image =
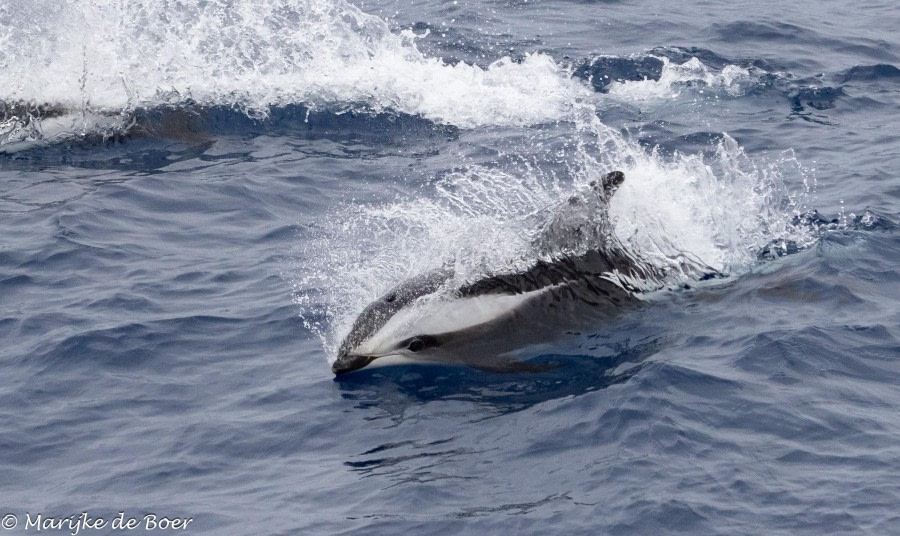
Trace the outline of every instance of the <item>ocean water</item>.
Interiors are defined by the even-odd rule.
[[[900,13],[893,2],[642,3],[623,1],[510,1],[176,0],[96,1],[2,0],[0,8],[0,512],[5,533],[98,534],[900,534],[900,244],[896,235],[900,215]],[[559,337],[521,344],[521,358],[559,365],[543,372],[502,374],[435,364],[369,368],[335,378],[329,369],[337,346],[364,305],[399,282],[452,260],[464,281],[534,261],[535,216],[612,169],[627,176],[609,209],[617,238],[668,275],[659,287],[647,288],[642,306],[593,323],[560,327]],[[184,530],[151,524],[163,518],[192,519]],[[704,282],[693,265],[709,266],[724,276]],[[138,521],[132,531],[109,525],[119,514]],[[103,529],[77,521],[82,514],[109,522]],[[591,244],[563,242],[562,254]]]

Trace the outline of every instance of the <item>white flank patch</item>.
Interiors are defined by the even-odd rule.
[[[361,355],[379,356],[393,354],[398,343],[408,338],[418,335],[435,335],[461,331],[492,322],[512,312],[527,301],[553,287],[549,287],[536,291],[514,295],[500,294],[490,294],[476,297],[435,301],[417,302],[399,311],[378,331],[352,352]]]

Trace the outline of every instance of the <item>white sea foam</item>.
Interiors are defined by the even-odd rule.
[[[736,97],[745,93],[753,79],[749,70],[735,65],[728,65],[718,72],[711,69],[695,57],[681,64],[673,63],[668,58],[660,57],[663,64],[662,71],[658,80],[649,79],[636,81],[615,81],[610,84],[608,93],[611,97],[621,101],[634,102],[668,100],[678,97],[689,88],[696,88],[700,91],[709,90],[721,92],[726,95]]]

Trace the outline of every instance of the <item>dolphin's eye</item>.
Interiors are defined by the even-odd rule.
[[[419,338],[414,338],[408,343],[407,349],[413,352],[418,352],[425,349],[426,345],[425,341]]]

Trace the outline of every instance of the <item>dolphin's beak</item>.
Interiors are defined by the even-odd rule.
[[[336,375],[338,375],[356,370],[364,367],[373,361],[378,356],[372,356],[349,354],[344,354],[339,356],[337,360],[332,365],[332,372]]]

